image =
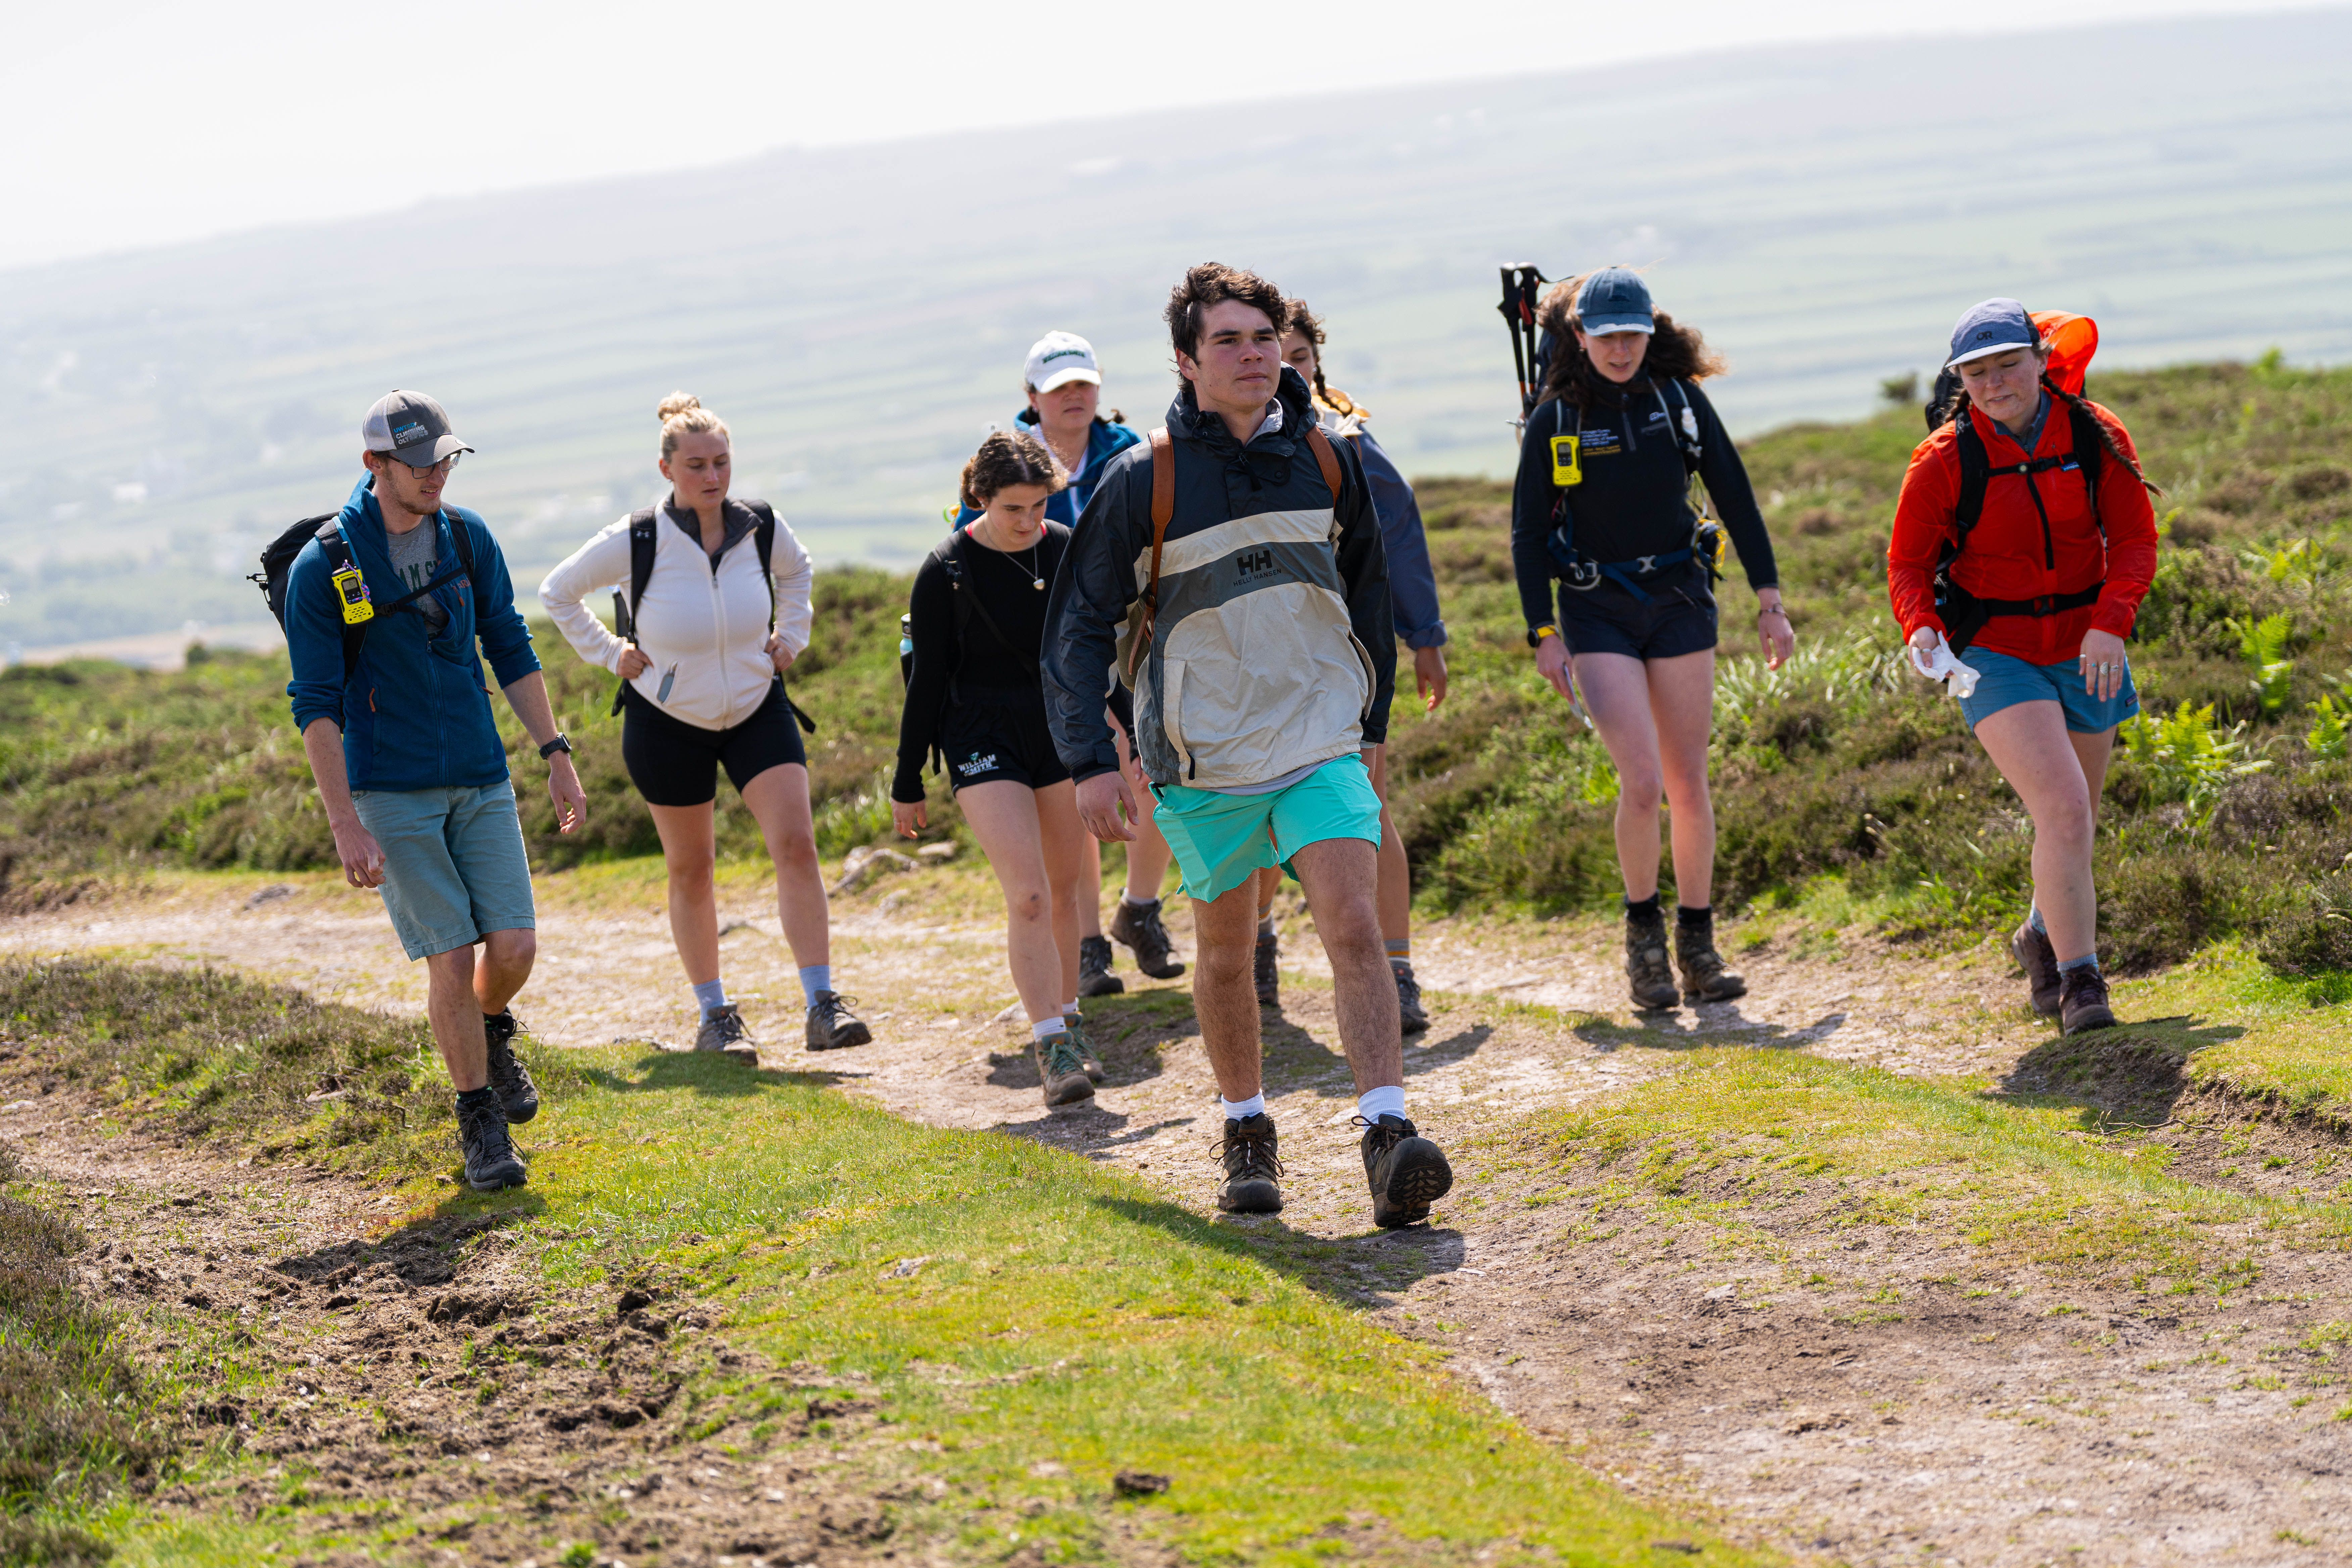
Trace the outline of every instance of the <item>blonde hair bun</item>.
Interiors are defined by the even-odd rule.
[[[729,436],[726,425],[716,414],[703,406],[695,395],[681,391],[673,393],[660,402],[657,412],[662,425],[661,455],[665,460],[675,451],[681,437],[687,435],[715,433],[722,437]]]
[[[677,416],[701,407],[698,397],[679,390],[662,399],[657,408],[657,419],[665,424]]]

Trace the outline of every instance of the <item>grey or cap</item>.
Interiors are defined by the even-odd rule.
[[[386,454],[414,468],[428,468],[457,452],[475,450],[452,433],[447,415],[436,400],[421,393],[395,389],[378,401],[368,412],[362,423],[362,437],[366,450]]]
[[[2025,307],[2014,299],[1994,298],[1980,302],[1961,314],[1951,333],[1947,367],[2020,348],[2038,347],[2042,337]]]
[[[1654,321],[1651,296],[1641,278],[1630,268],[1612,266],[1591,274],[1580,288],[1576,301],[1577,322],[1588,335],[1626,331],[1654,332]]]

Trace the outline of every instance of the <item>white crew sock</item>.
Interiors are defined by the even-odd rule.
[[[1377,1087],[1359,1097],[1359,1115],[1368,1121],[1376,1123],[1384,1113],[1405,1120],[1405,1098],[1402,1085]]]
[[[1220,1099],[1219,1103],[1223,1116],[1229,1121],[1240,1121],[1251,1116],[1264,1113],[1265,1110],[1265,1097],[1262,1091],[1244,1101],[1235,1102]]]
[[[1053,1036],[1067,1034],[1067,1023],[1066,1018],[1058,1017],[1032,1024],[1033,1039],[1041,1041]]]

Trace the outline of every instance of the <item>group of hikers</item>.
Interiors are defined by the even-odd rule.
[[[1101,370],[1085,339],[1049,331],[1027,355],[1024,408],[966,462],[952,529],[914,576],[892,817],[909,838],[929,826],[925,767],[940,772],[1003,890],[1008,963],[1048,1106],[1088,1100],[1102,1075],[1080,1008],[1119,989],[1112,939],[1155,978],[1182,974],[1160,909],[1171,861],[1192,912],[1194,1008],[1220,1098],[1223,1211],[1279,1211],[1282,1166],[1261,1072],[1260,1008],[1279,1002],[1273,903],[1285,876],[1298,883],[1328,959],[1375,1223],[1415,1224],[1453,1182],[1446,1156],[1406,1115],[1402,1039],[1429,1024],[1411,961],[1409,865],[1389,806],[1385,742],[1402,639],[1426,709],[1446,699],[1446,631],[1413,491],[1369,431],[1369,413],[1326,380],[1322,320],[1261,276],[1213,262],[1188,269],[1164,310],[1178,384],[1162,426],[1142,434],[1100,406]],[[453,1079],[467,1183],[488,1191],[526,1179],[508,1131],[538,1110],[509,1007],[536,955],[529,866],[480,657],[546,763],[560,831],[576,831],[587,807],[495,538],[442,492],[465,446],[434,399],[402,390],[363,420],[365,472],[339,513],[288,531],[271,584],[289,632],[293,706],[348,880],[378,889],[407,954],[428,963],[431,1026]],[[1546,294],[1513,500],[1512,555],[1535,668],[1597,733],[1616,768],[1626,977],[1638,1009],[1727,1002],[1747,991],[1715,944],[1708,753],[1719,616],[1713,587],[1726,535],[1756,595],[1758,650],[1776,668],[1795,647],[1766,526],[1737,449],[1700,384],[1725,368],[1698,334],[1656,309],[1637,273],[1612,266]],[[2117,724],[2137,710],[2123,642],[2155,567],[2155,519],[2127,433],[2080,391],[2090,323],[1993,299],[1962,315],[1898,501],[1888,559],[1890,598],[1915,665],[1952,683],[1966,720],[2034,820],[2033,909],[2011,940],[2035,1008],[2074,1031],[2114,1023],[2095,954],[2091,820]],[[871,1041],[833,979],[800,713],[782,680],[811,636],[811,558],[766,503],[731,496],[729,428],[688,394],[660,404],[663,501],[614,521],[546,575],[540,599],[580,656],[619,677],[623,758],[663,843],[672,934],[699,1012],[697,1049],[753,1041],[721,978],[713,877],[716,777],[723,766],[767,842],[812,1051]],[[1098,909],[1101,843],[1126,847],[1125,887],[1108,928]],[[1671,939],[1659,886],[1662,798],[1669,815],[1675,906]],[[585,602],[618,586],[612,626]]]

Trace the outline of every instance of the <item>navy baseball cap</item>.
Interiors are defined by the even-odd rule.
[[[453,434],[447,416],[437,401],[421,393],[395,389],[378,401],[369,411],[362,425],[365,449],[388,456],[415,468],[429,468],[456,453],[475,450]]]
[[[1585,281],[1577,296],[1576,313],[1582,330],[1588,334],[1635,331],[1654,333],[1654,323],[1651,296],[1639,276],[1630,268],[1613,266],[1592,273]]]
[[[1954,367],[1969,361],[2021,348],[2033,349],[2041,344],[2041,334],[2022,304],[2012,299],[1994,298],[1977,304],[1962,314],[1952,331],[1947,367]]]

